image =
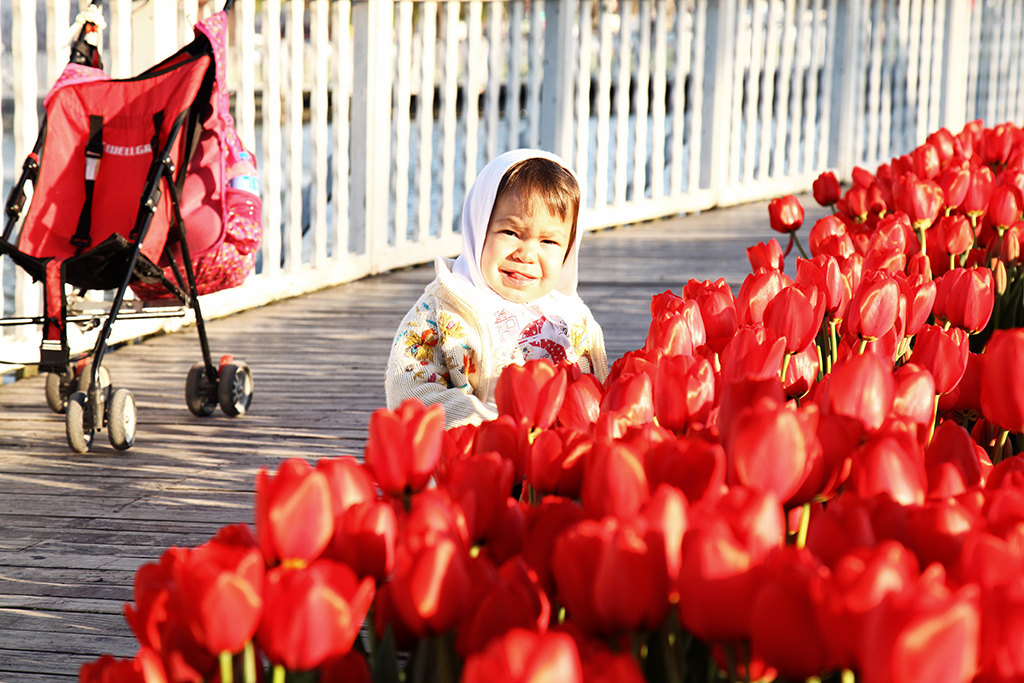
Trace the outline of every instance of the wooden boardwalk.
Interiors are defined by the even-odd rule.
[[[113,450],[100,432],[89,455],[74,455],[65,443],[63,417],[47,410],[42,376],[0,387],[0,683],[76,680],[80,665],[106,653],[130,658],[138,647],[122,616],[123,604],[131,601],[133,576],[139,565],[156,560],[168,546],[198,546],[226,524],[252,521],[254,481],[259,468],[273,469],[287,457],[316,458],[361,453],[369,414],[384,404],[383,371],[397,325],[432,276],[432,267],[420,267],[373,277],[211,322],[208,326],[214,355],[230,353],[251,365],[256,391],[248,416],[195,418],[184,405],[186,371],[200,356],[195,328],[118,349],[105,360],[116,386],[130,387],[137,401],[139,426],[135,447],[124,453]],[[678,293],[686,280],[725,277],[736,290],[749,270],[744,248],[775,236],[768,227],[767,202],[587,235],[583,243],[580,293],[604,328],[610,361],[642,345],[648,328],[650,297],[669,288]],[[824,213],[805,196],[808,226]]]

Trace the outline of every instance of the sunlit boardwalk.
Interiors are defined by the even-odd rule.
[[[366,279],[235,315],[208,324],[214,354],[231,353],[250,364],[257,384],[250,413],[241,419],[193,417],[184,404],[185,373],[199,355],[194,328],[118,349],[107,361],[115,385],[130,387],[138,403],[139,428],[135,446],[125,453],[113,450],[100,432],[89,455],[74,455],[66,445],[63,418],[47,410],[41,376],[0,387],[0,682],[73,680],[81,664],[107,652],[127,658],[138,648],[122,616],[123,603],[131,600],[133,574],[142,563],[156,560],[166,547],[200,545],[226,523],[252,523],[254,478],[260,467],[274,468],[283,458],[361,454],[369,414],[384,404],[383,371],[396,325],[433,275],[431,267],[417,267]],[[580,292],[604,327],[610,361],[642,345],[649,322],[649,297],[668,288],[678,292],[687,280],[724,277],[736,290],[749,269],[744,247],[772,237],[764,202],[586,235],[583,243]],[[808,225],[821,213],[806,196]]]

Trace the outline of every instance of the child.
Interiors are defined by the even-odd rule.
[[[575,174],[557,156],[539,150],[514,150],[498,156],[483,169],[467,194],[463,215],[463,253],[456,259],[435,259],[436,277],[402,322],[393,345],[385,380],[388,407],[394,409],[410,396],[445,408],[447,428],[495,419],[494,386],[504,366],[538,358],[577,363],[583,372],[590,372],[603,382],[608,370],[602,330],[576,292],[578,276],[577,262],[581,233],[576,229],[581,194]]]

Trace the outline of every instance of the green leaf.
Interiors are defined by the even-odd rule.
[[[391,625],[389,624],[372,662],[372,677],[373,683],[401,683],[393,634]]]

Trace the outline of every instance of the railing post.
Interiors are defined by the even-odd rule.
[[[545,0],[545,22],[543,78],[541,101],[541,147],[555,153],[567,160],[572,160],[573,140],[575,41],[573,34],[575,13],[575,2],[563,0]]]
[[[829,165],[837,170],[841,179],[849,178],[857,161],[856,128],[861,118],[859,104],[862,100],[859,86],[862,82],[859,68],[862,60],[863,26],[863,0],[839,0],[836,10],[834,63],[829,67],[833,69],[832,83],[839,86],[833,88],[833,100],[831,106],[831,122],[830,129],[832,136],[829,148]]]
[[[14,132],[16,168],[15,173],[20,173],[20,163],[31,151],[38,135],[39,121],[37,113],[38,93],[36,4],[34,0],[14,0],[12,7],[12,53],[14,57]],[[16,300],[16,315],[37,315],[40,308],[39,287],[25,271],[19,268],[16,272],[15,294]],[[27,329],[19,328],[18,334],[27,335]]]
[[[178,14],[175,0],[149,0],[132,13],[132,73],[137,74],[154,65],[178,50]]]
[[[379,253],[387,248],[389,215],[390,134],[391,119],[392,63],[393,0],[361,0],[354,3],[352,9],[353,35],[353,93],[351,107],[351,226],[354,234],[363,236],[372,274],[378,272]]]
[[[730,123],[732,119],[732,97],[737,41],[737,0],[709,0],[707,8],[706,29],[709,44],[715,46],[706,53],[703,84],[704,88],[701,136],[701,167],[700,188],[710,188],[715,204],[719,203],[722,194],[728,185],[729,173],[729,149],[731,137]]]
[[[944,62],[943,67],[941,113],[940,125],[945,127],[955,134],[961,130],[967,121],[967,106],[968,74],[970,59],[971,4],[962,0],[944,0],[947,2],[945,40],[942,53]]]

